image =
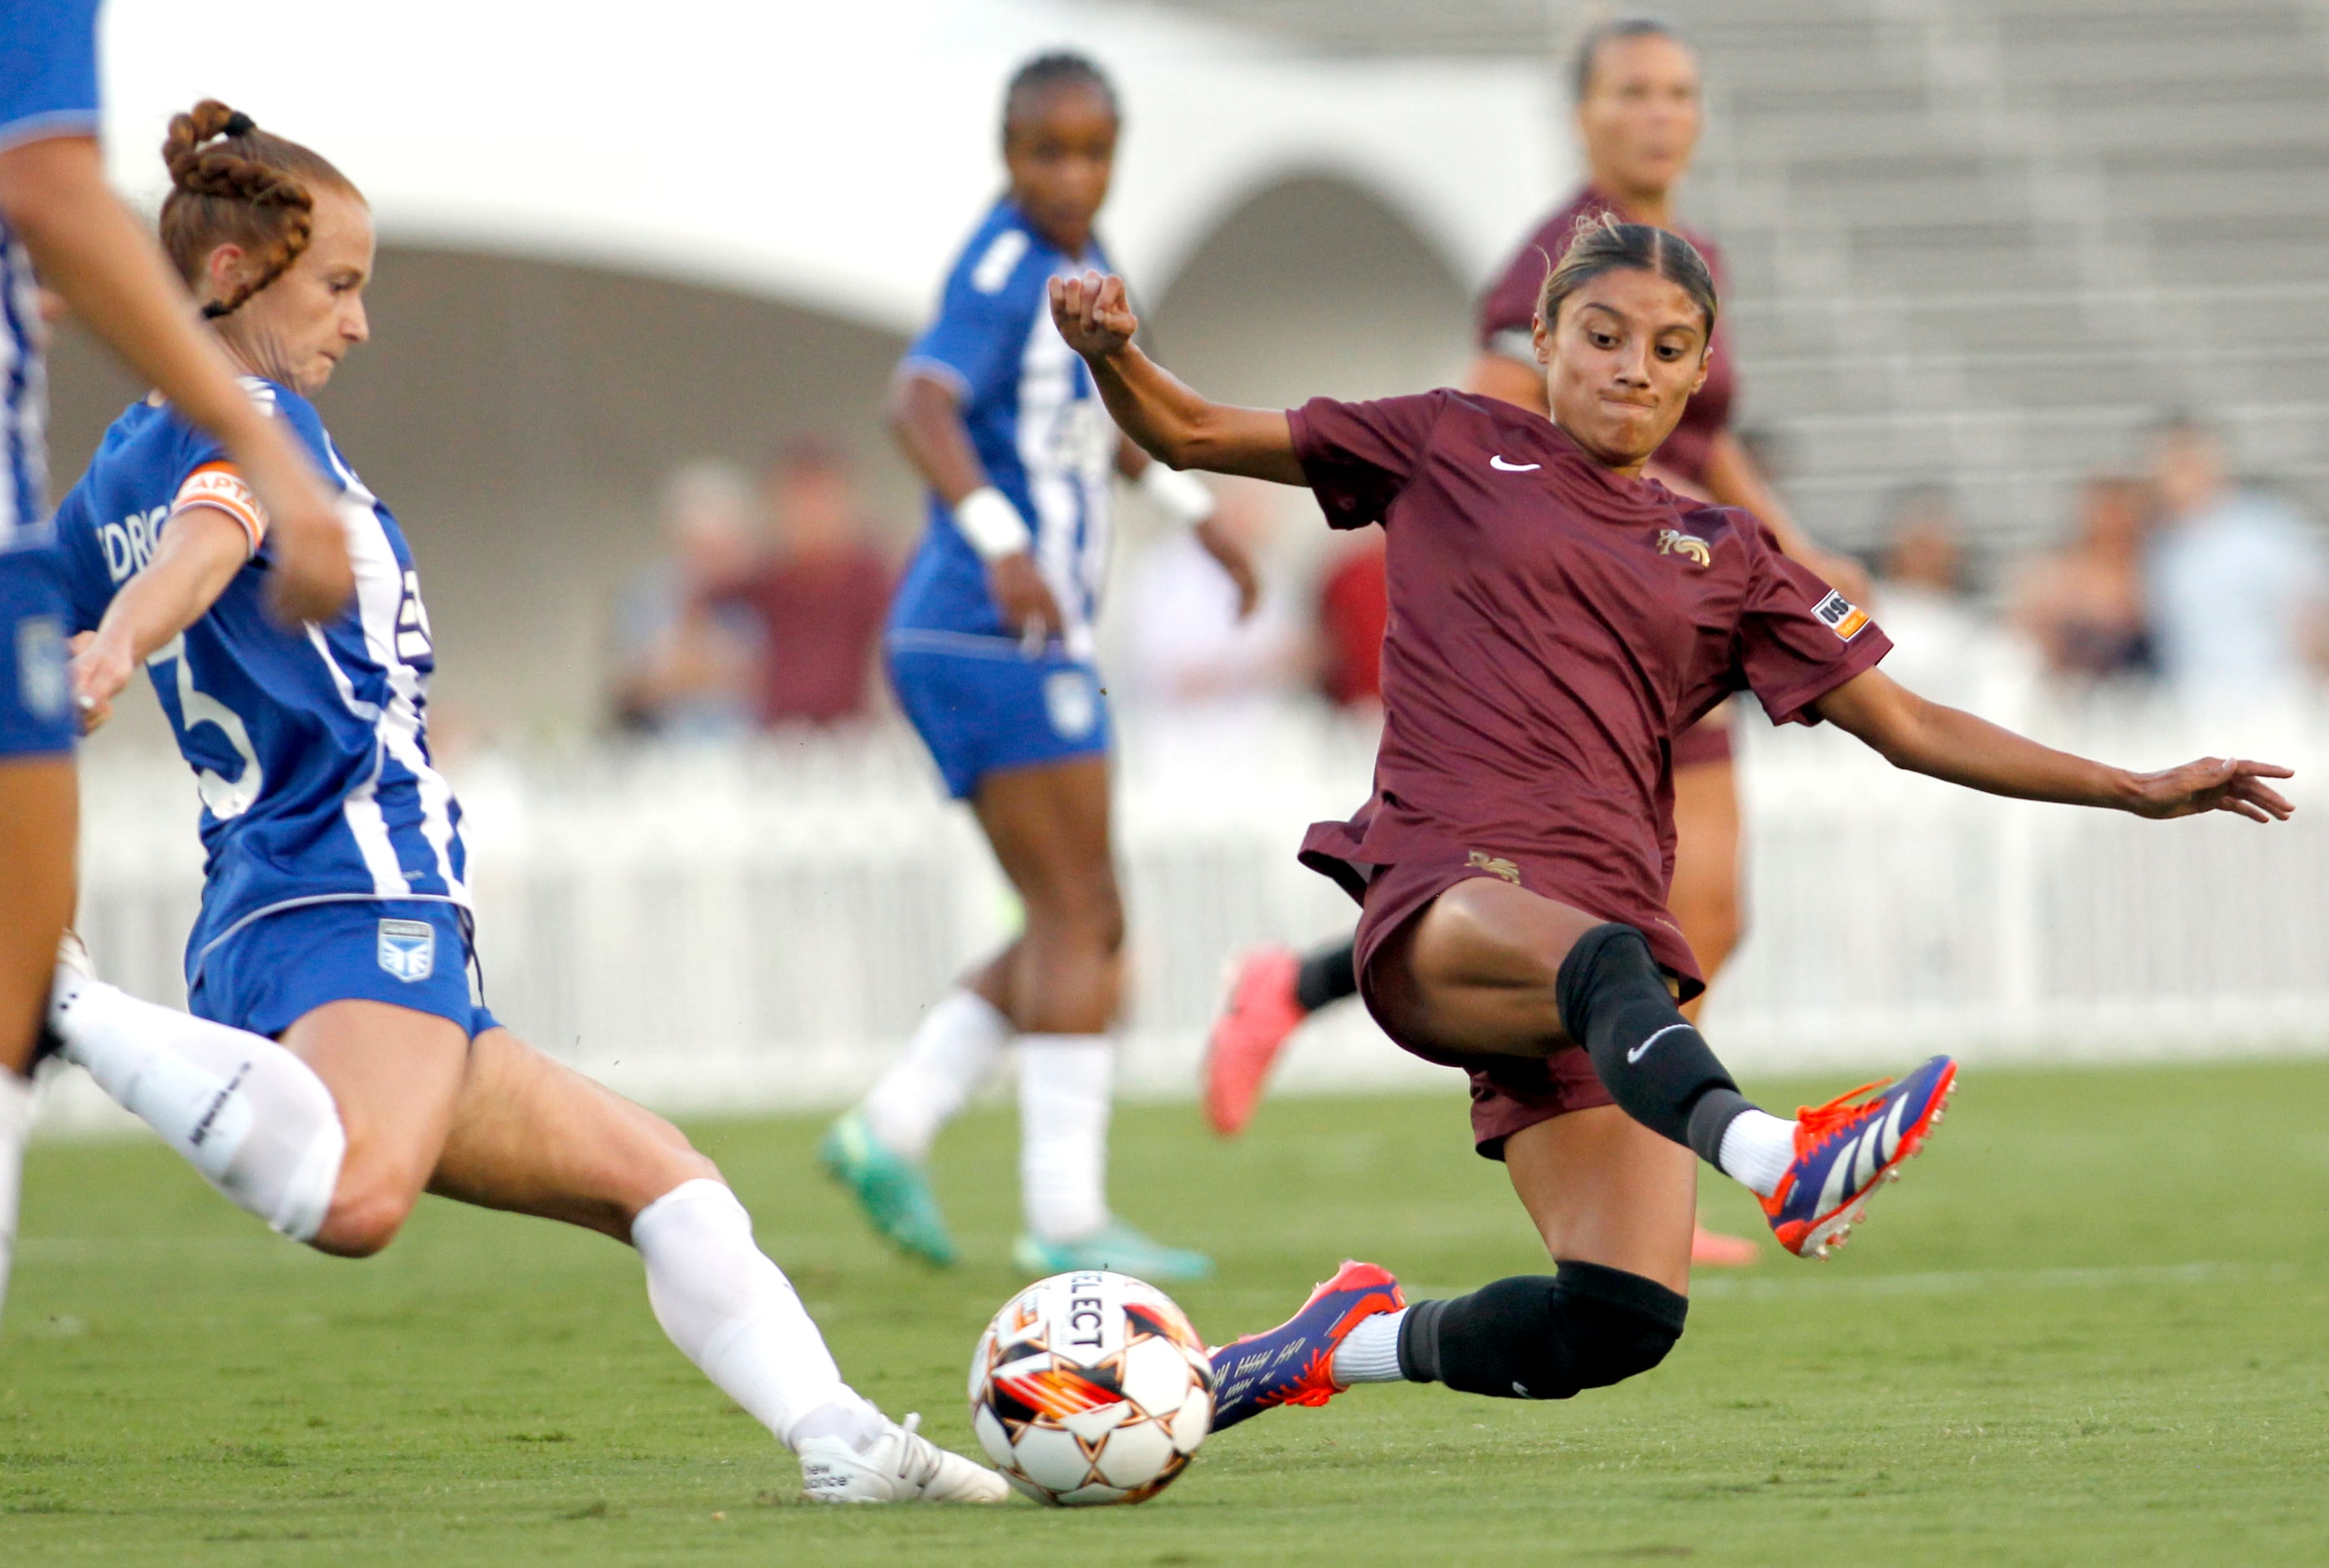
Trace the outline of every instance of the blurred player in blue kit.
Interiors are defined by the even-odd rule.
[[[349,592],[348,560],[325,492],[294,442],[239,392],[218,347],[192,324],[192,305],[154,244],[105,183],[96,138],[99,124],[96,0],[11,0],[0,34],[0,1301],[5,1301],[14,1246],[22,1150],[33,1108],[30,1069],[50,1046],[39,1028],[59,943],[74,905],[78,800],[71,752],[74,729],[66,664],[65,616],[47,500],[43,284],[232,455],[278,520],[269,609],[289,619],[332,613]]]
[[[1094,659],[1093,617],[1108,557],[1113,481],[1130,478],[1165,515],[1188,526],[1238,585],[1243,615],[1259,596],[1253,568],[1240,542],[1215,524],[1210,492],[1126,443],[1107,417],[1087,369],[1055,331],[1045,294],[1051,278],[1108,264],[1092,226],[1108,192],[1121,122],[1115,89],[1096,65],[1074,54],[1049,54],[1022,66],[1005,93],[1002,144],[1010,183],[948,274],[938,316],[910,350],[895,382],[889,417],[902,448],[929,485],[929,527],[893,604],[885,645],[899,702],[930,751],[951,796],[967,803],[1025,910],[1022,934],[935,1003],[904,1052],[865,1100],[830,1129],[821,1155],[883,1235],[910,1253],[946,1264],[956,1251],[923,1170],[935,1135],[1017,1044],[1024,1226],[1014,1259],[1031,1274],[1102,1267],[1168,1282],[1209,1274],[1203,1255],[1157,1243],[1111,1216],[1104,1188],[1114,1052],[1108,1034],[1120,1013],[1125,922],[1113,865],[1108,777],[1109,714]]]
[[[71,677],[89,724],[101,723],[138,667],[146,667],[201,791],[207,879],[185,965],[192,1016],[136,1000],[94,978],[73,950],[58,968],[48,1020],[66,1056],[156,1131],[226,1196],[289,1236],[338,1256],[366,1257],[391,1243],[422,1191],[592,1228],[636,1247],[657,1320],[705,1375],[799,1455],[806,1493],[824,1501],[1000,1500],[1001,1479],[891,1422],[847,1386],[789,1282],[756,1245],[750,1217],[713,1166],[668,1123],[529,1047],[493,1019],[476,977],[460,806],[430,760],[424,719],[434,646],[412,558],[399,523],[341,455],[308,399],[370,334],[363,296],[375,261],[372,225],[362,193],[324,157],[209,99],[173,120],[164,151],[173,186],[160,216],[165,249],[200,297],[249,394],[332,475],[356,585],[352,607],[294,631],[274,624],[259,603],[278,554],[269,513],[236,461],[157,395],[126,410],[58,513],[58,532],[77,636]]]

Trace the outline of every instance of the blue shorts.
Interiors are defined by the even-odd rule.
[[[886,649],[890,677],[901,708],[931,754],[953,798],[967,799],[988,774],[1108,752],[1111,726],[1105,691],[1096,668],[1053,649],[1032,657],[1004,639],[906,629],[891,632]]]
[[[438,902],[361,900],[297,906],[258,917],[190,959],[188,1007],[195,1016],[269,1037],[278,1036],[307,1013],[330,1002],[351,1000],[374,1000],[445,1018],[474,1037],[498,1025],[484,1004],[464,909]]]
[[[71,755],[77,731],[68,671],[65,599],[52,549],[38,546],[0,553],[0,759]]]

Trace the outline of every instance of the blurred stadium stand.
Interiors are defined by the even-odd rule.
[[[2307,0],[1648,0],[1595,10],[1668,15],[1700,44],[1707,70],[1709,127],[1683,204],[1727,249],[1747,397],[1744,422],[1784,432],[1800,515],[1818,531],[1850,546],[1868,544],[1887,491],[1940,477],[1956,484],[1993,552],[2021,549],[2051,532],[2079,475],[2127,459],[2133,432],[2166,405],[2189,406],[2228,426],[2242,469],[2290,488],[2320,517],[2329,507],[2329,6]],[[1566,54],[1579,8],[1518,0],[1171,0],[1340,53]]]

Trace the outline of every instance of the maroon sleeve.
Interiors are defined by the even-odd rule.
[[[1808,569],[1780,553],[1767,530],[1755,523],[1754,559],[1736,634],[1739,666],[1743,678],[1774,722],[1818,723],[1810,704],[1877,663],[1893,647],[1890,640],[1868,616]]]
[[[1294,450],[1330,527],[1351,530],[1381,521],[1419,460],[1439,412],[1444,394],[1434,392],[1353,404],[1320,397],[1287,413]]]

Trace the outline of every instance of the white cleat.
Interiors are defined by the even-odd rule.
[[[805,1498],[835,1504],[868,1504],[906,1501],[999,1503],[1009,1498],[1010,1488],[998,1473],[940,1448],[918,1435],[919,1414],[909,1414],[904,1423],[887,1422],[882,1433],[862,1452],[838,1436],[810,1439],[799,1451]]]

